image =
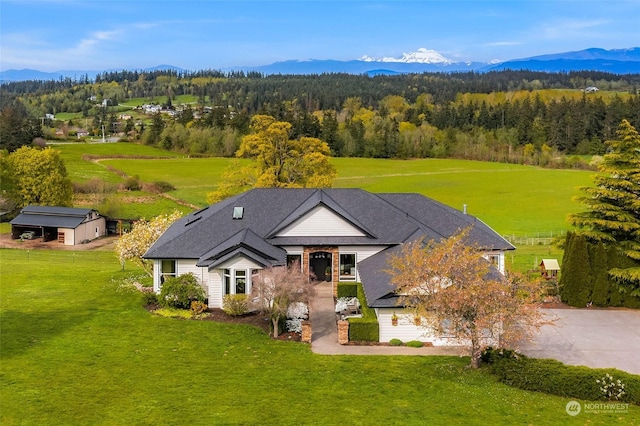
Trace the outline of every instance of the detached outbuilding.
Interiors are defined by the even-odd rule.
[[[106,220],[94,209],[41,206],[27,206],[22,209],[20,214],[10,222],[12,227],[11,234],[13,239],[18,239],[24,233],[29,231],[33,232],[35,238],[42,238],[43,242],[56,240],[66,245],[75,245],[90,241],[100,237],[106,235]]]
[[[560,271],[560,267],[557,259],[543,259],[539,266],[540,266],[541,273],[542,277],[548,280],[557,280],[558,276],[558,272]]]

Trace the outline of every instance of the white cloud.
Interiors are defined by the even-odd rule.
[[[578,37],[597,38],[598,34],[593,31],[598,28],[603,28],[612,23],[610,19],[587,19],[565,18],[551,21],[543,24],[538,28],[533,29],[532,34],[534,38],[557,39],[564,39]]]

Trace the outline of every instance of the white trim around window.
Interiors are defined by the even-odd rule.
[[[339,281],[357,281],[357,273],[356,269],[357,259],[357,252],[339,252]]]
[[[222,269],[223,295],[232,294],[251,294],[251,276],[248,270],[244,269]]]

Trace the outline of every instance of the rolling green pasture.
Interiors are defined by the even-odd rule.
[[[145,145],[129,143],[93,143],[89,144],[77,143],[71,143],[69,144],[52,145],[52,148],[60,151],[70,178],[73,182],[83,182],[95,177],[102,179],[107,182],[118,182],[122,179],[117,175],[107,170],[105,166],[91,161],[83,160],[85,154],[100,156],[128,156],[135,157],[137,156],[174,158],[179,156],[180,154]]]
[[[223,172],[233,160],[228,158],[213,157],[209,158],[189,158],[181,157],[177,158],[158,160],[114,159],[101,161],[105,165],[109,165],[130,175],[136,174],[144,182],[163,181],[171,183],[177,190],[169,192],[173,196],[199,206],[206,206],[206,194],[214,190],[220,181]],[[241,164],[250,160],[240,160]]]
[[[416,192],[437,200],[462,211],[466,203],[468,213],[479,218],[502,234],[525,234],[534,235],[545,232],[556,232],[567,229],[566,215],[582,208],[571,198],[580,194],[576,187],[592,185],[593,171],[553,170],[529,166],[461,160],[435,159],[407,160],[348,159],[337,158],[332,160],[339,171],[335,187],[357,187],[373,192]]]
[[[533,424],[537,425],[576,424],[640,424],[640,407],[630,406],[626,414],[582,414],[572,418],[564,412],[568,399],[511,388],[498,382],[486,370],[467,370],[468,358],[393,356],[325,356],[313,354],[307,344],[271,340],[263,331],[249,326],[157,317],[142,308],[139,294],[117,290],[120,279],[139,272],[128,264],[123,272],[114,253],[1,249],[0,324],[0,424],[173,424],[177,425],[248,424],[273,425],[304,424],[417,424]]]
[[[339,174],[334,187],[360,188],[373,192],[418,192],[462,211],[466,203],[468,213],[478,217],[502,234],[525,234],[536,235],[543,232],[556,232],[567,229],[566,214],[580,210],[581,206],[573,201],[572,197],[579,194],[577,187],[591,185],[593,172],[572,170],[553,170],[527,166],[459,160],[422,159],[418,160],[402,160],[343,158],[336,158],[332,160]],[[136,173],[144,181],[166,181],[172,183],[177,189],[170,194],[200,206],[206,205],[206,193],[214,189],[230,159],[218,158],[191,159],[178,158],[170,160],[147,160],[123,159],[103,160],[103,164],[110,165],[131,175]]]

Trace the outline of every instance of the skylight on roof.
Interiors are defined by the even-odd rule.
[[[243,218],[244,211],[244,207],[235,206],[233,212],[233,218],[234,220],[238,220]]]

